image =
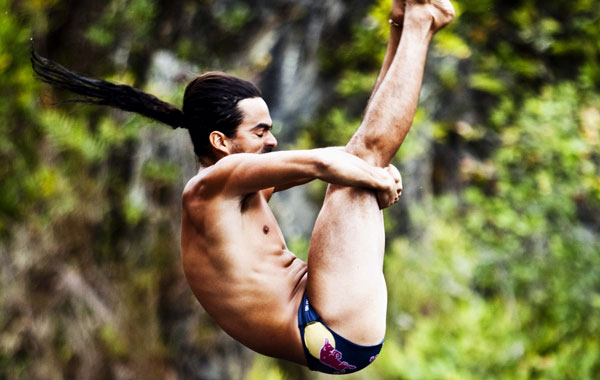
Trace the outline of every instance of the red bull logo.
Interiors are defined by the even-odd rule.
[[[313,322],[306,325],[304,336],[305,345],[311,356],[319,360],[322,364],[335,370],[335,373],[341,374],[346,373],[347,370],[357,370],[356,366],[348,363],[347,361],[343,361],[343,356],[342,352],[336,349],[336,341],[332,333],[320,322]]]
[[[319,360],[324,364],[335,369],[339,373],[343,373],[347,370],[353,370],[357,367],[342,360],[342,353],[334,348],[334,347],[326,337],[324,344],[320,352]]]

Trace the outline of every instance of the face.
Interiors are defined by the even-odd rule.
[[[267,105],[262,98],[256,97],[244,99],[238,102],[238,106],[243,115],[243,120],[237,130],[235,137],[231,139],[233,146],[233,153],[267,153],[277,146],[277,141],[271,132],[272,126],[272,122]]]

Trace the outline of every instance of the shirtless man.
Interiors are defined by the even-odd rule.
[[[312,369],[328,373],[350,373],[366,367],[379,353],[385,333],[387,292],[382,270],[384,249],[384,229],[381,209],[397,202],[401,189],[400,174],[389,164],[409,131],[417,104],[428,46],[433,35],[453,19],[454,11],[449,0],[393,0],[391,33],[386,55],[362,124],[343,150],[333,148],[269,153],[278,143],[270,131],[272,123],[267,106],[253,84],[223,73],[208,73],[197,78],[186,87],[182,110],[132,87],[83,77],[32,52],[32,66],[40,80],[84,96],[76,101],[110,106],[141,114],[171,126],[187,128],[202,167],[184,189],[181,248],[184,270],[191,288],[203,307],[228,334],[257,352],[307,365]],[[288,250],[278,225],[267,203],[274,192],[302,184],[317,178],[329,183],[324,203],[313,231],[307,264]]]
[[[269,152],[278,143],[270,131],[272,123],[267,106],[261,97],[238,95],[237,107],[243,118],[231,138],[217,129],[209,134],[210,154],[202,156],[202,169],[189,182],[184,191],[181,245],[185,274],[194,293],[205,309],[228,334],[257,352],[307,365],[312,369],[330,373],[350,373],[361,369],[374,360],[380,350],[385,331],[387,294],[383,273],[384,233],[382,213],[379,206],[386,207],[397,201],[401,188],[398,172],[388,166],[409,130],[417,104],[428,46],[433,34],[454,19],[454,12],[449,0],[408,1],[405,8],[400,0],[395,0],[393,5],[391,35],[385,60],[362,125],[343,151],[328,148],[305,151]],[[313,231],[307,264],[298,259],[287,247],[276,220],[267,204],[273,193],[317,178],[330,183],[323,206]],[[218,73],[200,77],[187,88],[200,91],[206,81],[214,81],[213,87],[219,86]],[[239,87],[252,85],[240,82]]]

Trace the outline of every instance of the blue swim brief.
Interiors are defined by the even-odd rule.
[[[364,346],[356,344],[340,336],[328,327],[321,319],[314,309],[310,305],[305,293],[298,312],[298,322],[308,367],[312,370],[330,374],[346,374],[359,371],[373,362],[378,355],[384,343],[372,346]]]

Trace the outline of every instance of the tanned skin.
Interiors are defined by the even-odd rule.
[[[188,183],[183,193],[182,254],[185,275],[194,293],[205,309],[227,333],[248,347],[263,354],[306,364],[297,322],[297,314],[302,296],[306,292],[314,308],[334,331],[358,344],[369,345],[380,343],[384,335],[387,294],[382,270],[384,242],[382,209],[397,201],[402,188],[399,172],[389,165],[409,130],[418,100],[427,49],[433,34],[454,19],[454,12],[449,0],[393,0],[392,19],[404,24],[403,32],[393,26],[386,56],[363,122],[344,150],[330,148],[310,150],[266,153],[278,144],[270,130],[272,123],[267,106],[261,98],[244,99],[237,104],[244,116],[235,136],[231,139],[216,131],[211,133],[212,158],[204,157],[200,171]],[[319,179],[330,183],[323,207],[315,225],[307,264],[288,250],[280,228],[267,203],[273,193],[314,180]]]

